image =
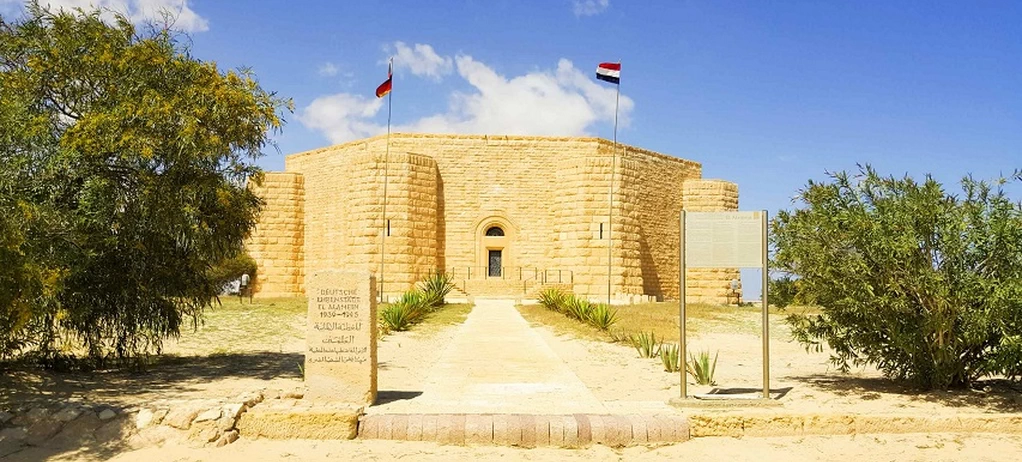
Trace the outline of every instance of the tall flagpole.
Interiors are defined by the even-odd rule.
[[[386,146],[384,164],[384,179],[383,202],[382,212],[383,214],[383,227],[381,241],[380,283],[380,303],[385,303],[384,292],[385,247],[386,238],[389,233],[390,225],[387,216],[387,194],[389,179],[389,143],[391,131],[392,99],[392,79],[393,59],[391,56],[388,71],[388,78],[391,82],[391,87],[387,94],[388,100],[388,116]]]
[[[613,136],[614,146],[612,154],[612,166],[610,180],[608,227],[608,270],[607,293],[607,304],[611,305],[612,269],[612,259],[613,239],[612,235],[613,223],[614,182],[616,170],[616,154],[618,150],[617,137],[619,100],[620,94],[620,73],[619,75],[615,105],[615,117],[614,132]],[[620,59],[618,62],[620,66]]]

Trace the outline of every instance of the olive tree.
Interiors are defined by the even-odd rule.
[[[7,344],[36,349],[51,357],[63,346],[79,346],[93,358],[128,357],[159,350],[164,338],[176,335],[185,320],[195,321],[220,290],[209,268],[238,254],[256,219],[261,202],[245,185],[262,174],[254,162],[270,143],[269,133],[282,127],[282,112],[292,104],[262,89],[250,71],[226,71],[191,56],[177,32],[153,26],[140,31],[121,15],[106,23],[97,11],[52,12],[31,3],[23,20],[0,22],[0,212],[6,218],[0,222],[0,253],[16,264],[0,271],[0,336]]]
[[[889,377],[907,379],[929,388],[959,387],[988,375],[1019,376],[1022,372],[1022,206],[1005,195],[1003,178],[992,183],[965,178],[957,195],[948,192],[929,175],[922,181],[881,175],[867,165],[857,175],[833,174],[828,182],[810,182],[797,196],[800,209],[779,212],[772,225],[776,267],[794,277],[797,303],[819,306],[821,314],[788,316],[794,338],[807,347],[820,349],[825,342],[833,351],[832,361],[846,371],[850,365],[873,364]]]

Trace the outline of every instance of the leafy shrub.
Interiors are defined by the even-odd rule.
[[[687,364],[687,373],[693,377],[697,384],[704,385],[715,385],[714,377],[718,354],[717,352],[714,356],[711,364],[708,351],[701,351],[697,355],[689,353],[689,360]]]
[[[679,353],[680,349],[679,345],[671,343],[672,344],[661,344],[658,348],[660,357],[666,372],[678,372],[680,369],[680,355]]]
[[[1010,377],[1022,376],[1022,205],[1007,198],[1000,179],[995,185],[967,178],[962,181],[962,194],[947,194],[940,183],[929,177],[920,183],[910,178],[882,177],[867,165],[854,178],[845,173],[833,174],[829,183],[810,182],[798,195],[803,207],[793,212],[779,212],[772,225],[776,267],[797,277],[799,300],[821,308],[821,315],[790,315],[793,337],[808,348],[821,349],[824,341],[833,351],[832,362],[844,371],[851,365],[874,364],[888,377],[908,379],[928,388],[962,387],[981,377],[1000,374]]]
[[[629,343],[634,347],[642,358],[653,358],[660,354],[661,345],[657,340],[654,332],[650,331],[649,333],[641,332],[636,335],[629,335]]]
[[[769,303],[780,308],[784,308],[796,302],[797,290],[797,280],[787,276],[769,280]]]
[[[546,308],[546,309],[558,312],[562,312],[566,296],[559,288],[549,287],[540,292],[539,299],[540,304]]]
[[[431,308],[439,307],[445,304],[445,298],[454,288],[450,275],[438,269],[424,280],[420,282],[418,286],[423,295],[424,303]]]
[[[589,313],[588,323],[601,330],[606,331],[617,321],[617,310],[605,304],[597,304],[592,306],[592,308]]]
[[[249,274],[250,278],[250,286],[254,284],[254,278],[256,277],[257,265],[254,259],[246,253],[242,253],[234,257],[226,259],[213,266],[209,271],[210,277],[216,287],[222,287],[230,282],[238,279],[244,274]]]

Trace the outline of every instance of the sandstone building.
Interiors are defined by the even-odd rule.
[[[737,185],[726,181],[701,179],[701,164],[622,144],[614,157],[614,143],[600,138],[411,134],[391,134],[389,159],[385,135],[286,156],[285,172],[268,172],[261,185],[252,185],[266,202],[259,222],[246,247],[260,266],[255,281],[256,297],[303,295],[306,275],[325,268],[354,268],[381,274],[381,240],[384,233],[383,292],[389,297],[396,296],[438,267],[452,274],[460,292],[472,295],[532,296],[544,286],[557,285],[597,300],[606,300],[608,288],[608,244],[611,258],[610,289],[616,302],[678,298],[679,211],[721,211],[738,209]],[[690,269],[687,276],[689,300],[723,303],[731,280],[739,276],[736,269]],[[383,217],[385,187],[387,222]],[[614,182],[613,202],[610,197],[611,178]],[[613,230],[606,224],[612,213]]]

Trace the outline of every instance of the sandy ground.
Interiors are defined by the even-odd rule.
[[[116,454],[104,453],[74,452],[57,453],[43,450],[24,451],[11,458],[12,462],[47,460],[56,461],[84,460],[141,461],[226,461],[315,461],[338,460],[379,461],[403,460],[430,461],[493,460],[564,461],[642,461],[673,460],[724,461],[747,460],[795,462],[805,461],[863,460],[874,461],[1013,461],[1022,459],[1022,436],[936,434],[904,434],[900,435],[862,435],[763,438],[700,438],[684,443],[656,448],[638,447],[618,449],[596,446],[580,450],[442,446],[433,443],[389,441],[324,441],[294,440],[290,441],[242,440],[224,448],[192,449],[184,447],[158,447]]]
[[[190,449],[184,446],[167,446],[128,452],[26,450],[10,460],[218,460],[390,460],[404,458],[419,460],[503,459],[510,460],[675,460],[692,457],[696,460],[742,460],[754,456],[760,460],[829,460],[858,457],[869,460],[1022,460],[1022,436],[975,434],[820,436],[796,438],[701,438],[669,447],[613,449],[599,446],[583,450],[532,449],[438,446],[431,443],[372,441],[261,441],[241,440],[225,449]],[[20,371],[7,372],[0,381],[0,407],[71,400],[134,406],[154,400],[224,398],[265,387],[284,390],[302,387],[299,367],[304,341],[299,335],[284,341],[274,341],[273,345],[246,344],[242,339],[212,356],[187,356],[202,351],[203,345],[185,340],[167,349],[186,356],[165,361],[147,373],[56,374]],[[782,392],[783,410],[797,412],[903,413],[1022,412],[1022,395],[1016,385],[1001,381],[984,381],[985,390],[950,392],[923,392],[885,380],[872,368],[841,374],[829,366],[827,353],[810,353],[788,340],[786,327],[776,320],[771,339],[773,389]],[[550,328],[536,327],[540,335],[605,405],[616,412],[639,412],[665,408],[665,401],[679,394],[678,375],[664,372],[658,359],[641,359],[630,346],[578,339],[553,332]],[[458,326],[389,334],[379,342],[379,387],[381,402],[415,398],[428,372],[457,332]],[[720,388],[761,388],[761,342],[758,335],[736,332],[694,334],[690,339],[691,351],[703,349],[720,350],[717,377]],[[706,392],[710,388],[690,385],[690,393]],[[301,325],[302,319],[296,317],[289,329]]]

